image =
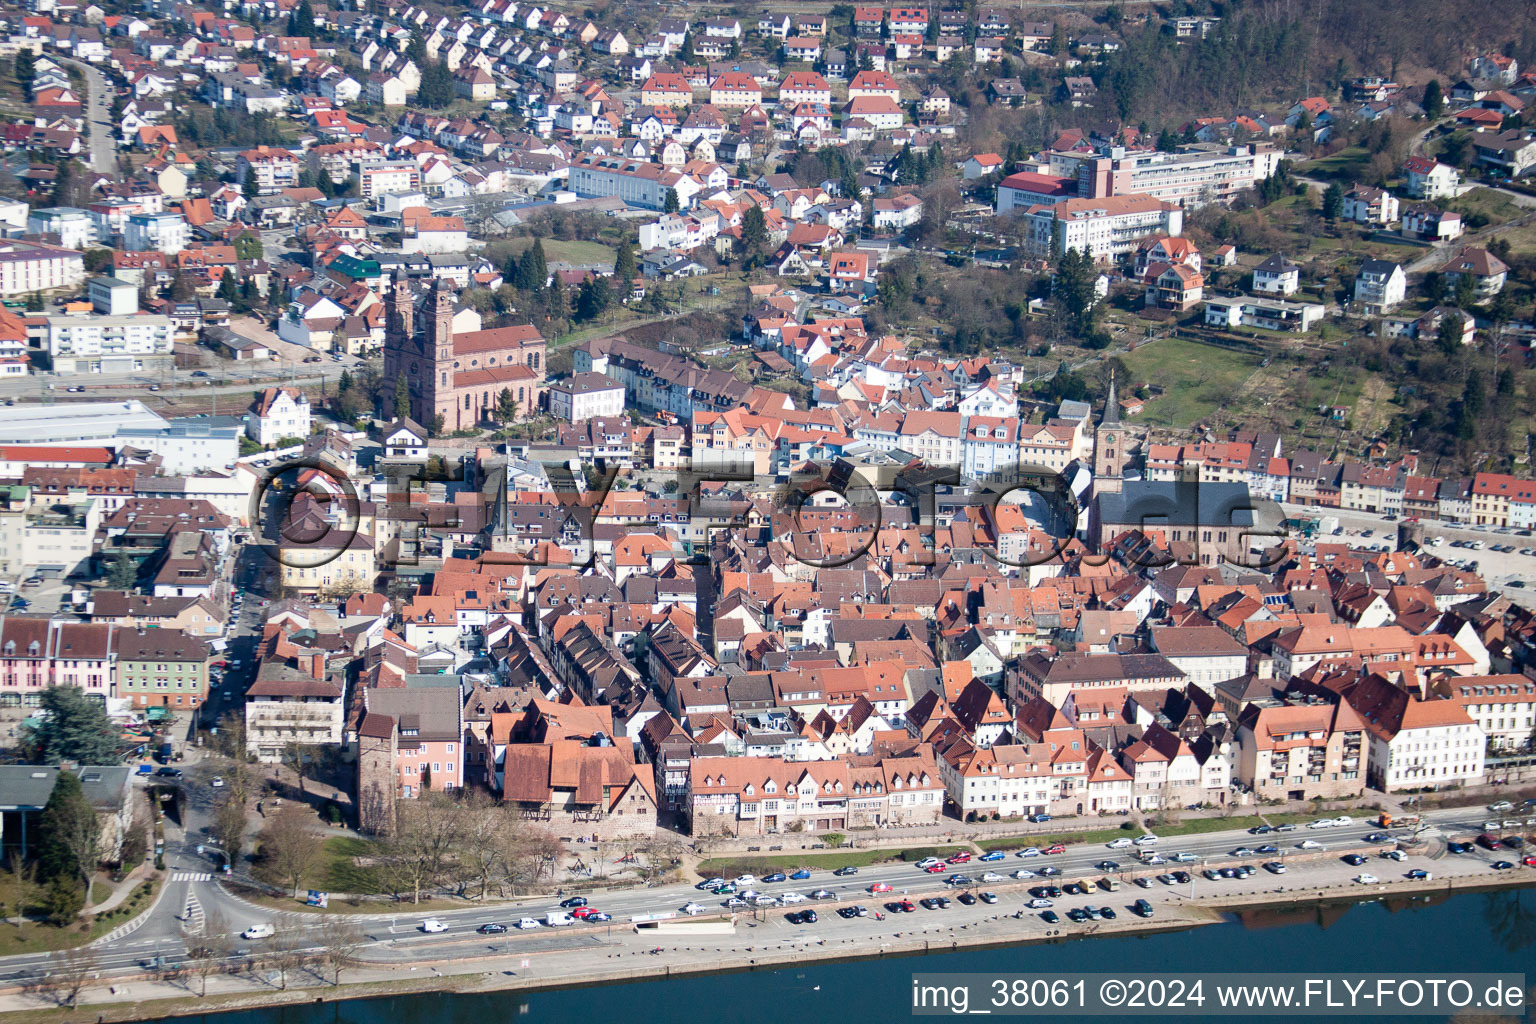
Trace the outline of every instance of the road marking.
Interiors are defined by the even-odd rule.
[[[171,881],[208,881],[213,877],[211,872],[175,872],[171,877]]]

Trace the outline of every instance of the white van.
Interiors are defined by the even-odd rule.
[[[420,927],[424,933],[439,933],[447,931],[448,926],[444,923],[437,919],[431,918],[423,921]]]
[[[574,923],[574,919],[570,914],[560,911],[552,911],[546,916],[545,923],[550,927],[558,927],[570,925]]]
[[[255,940],[269,938],[275,935],[275,926],[269,922],[252,926],[240,934],[242,938],[248,940]]]

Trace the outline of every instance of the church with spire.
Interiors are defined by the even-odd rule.
[[[516,403],[518,420],[540,409],[545,391],[546,342],[532,324],[482,330],[455,332],[456,297],[450,282],[434,280],[420,305],[410,281],[397,270],[386,299],[386,328],[384,350],[385,417],[397,419],[408,417],[430,428],[438,416],[445,431],[473,428],[500,419],[498,410],[503,390],[509,392]],[[394,380],[405,378],[410,397],[410,409],[394,409]]]
[[[1122,490],[1124,468],[1126,460],[1127,437],[1121,421],[1116,382],[1112,370],[1103,413],[1094,433],[1093,494],[1118,493]]]

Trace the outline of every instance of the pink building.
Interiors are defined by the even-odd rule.
[[[0,622],[0,706],[36,705],[40,692],[52,685],[70,685],[79,687],[89,695],[104,700],[112,693],[111,626],[6,615]]]
[[[371,687],[363,691],[370,732],[381,733],[387,728],[392,730],[394,789],[399,798],[411,799],[426,789],[448,793],[463,787],[465,748],[460,691],[457,676],[408,676],[406,685]]]

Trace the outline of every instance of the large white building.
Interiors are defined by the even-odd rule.
[[[171,475],[195,474],[234,466],[239,456],[239,441],[244,432],[244,425],[238,418],[222,417],[189,417],[173,419],[162,429],[125,428],[118,433],[122,443],[154,452],[162,457],[162,472]]]
[[[85,278],[82,252],[40,243],[15,240],[0,241],[0,296],[14,296],[65,288],[77,288]]]
[[[1372,676],[1358,684],[1348,699],[1364,720],[1369,741],[1368,782],[1384,792],[1426,788],[1440,789],[1482,783],[1487,738],[1461,701],[1450,699],[1423,700],[1378,676]]]
[[[1296,302],[1264,297],[1235,296],[1205,299],[1205,321],[1208,325],[1229,328],[1241,325],[1282,331],[1305,332],[1322,319],[1325,312],[1324,306],[1317,303]]]
[[[123,232],[123,247],[129,251],[157,251],[169,254],[175,254],[186,248],[190,241],[191,228],[179,213],[161,212],[157,213],[141,213],[130,215],[125,222]]]
[[[174,325],[169,317],[156,314],[133,314],[116,316],[86,315],[47,316],[43,344],[51,359],[54,371],[61,374],[88,373],[122,373],[142,371],[145,367],[145,360],[171,356],[174,337]]]
[[[25,222],[27,232],[36,235],[57,234],[63,247],[75,249],[83,249],[95,242],[98,234],[95,221],[86,210],[72,207],[35,208],[28,214]]]
[[[1128,152],[1120,148],[1106,148],[1098,155],[1064,152],[1050,153],[1051,173],[1076,178],[1078,196],[1098,198],[1131,195],[1141,195],[1190,207],[1227,199],[1273,174],[1283,154],[1270,143],[1261,142],[1238,145],[1192,144],[1177,152],[1144,151]]]
[[[598,417],[617,417],[623,415],[625,387],[622,383],[601,373],[586,372],[574,374],[570,379],[548,385],[549,412],[557,419],[579,422]]]
[[[20,404],[6,408],[4,416],[0,416],[0,444],[26,444],[33,445],[91,443],[114,447],[121,443],[119,439],[124,431],[160,430],[168,426],[168,421],[150,410],[137,400],[106,402],[85,402],[65,404]]]
[[[584,198],[617,196],[629,204],[659,210],[665,208],[668,189],[676,193],[679,209],[687,208],[703,186],[691,176],[653,163],[620,157],[584,155],[570,164],[568,188]]]
[[[1175,204],[1143,196],[1114,196],[1103,198],[1075,198],[1049,206],[1033,207],[1022,216],[1027,226],[1026,246],[1033,256],[1049,256],[1054,248],[1061,252],[1071,249],[1088,252],[1098,261],[1117,260],[1133,252],[1140,241],[1155,233],[1176,236],[1182,233],[1183,211]]]

